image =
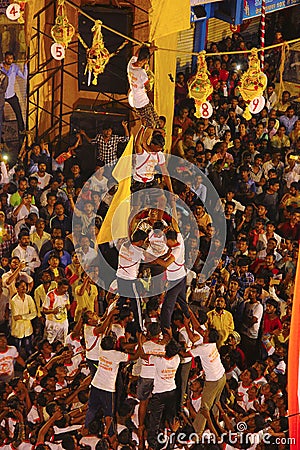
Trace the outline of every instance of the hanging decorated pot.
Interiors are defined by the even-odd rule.
[[[102,74],[111,56],[108,50],[105,48],[102,34],[101,29],[102,22],[96,19],[94,27],[90,30],[93,32],[93,37],[92,46],[87,49],[87,65],[85,70],[85,74],[88,73],[88,85],[90,85],[92,73],[94,77],[92,83],[93,85],[97,85],[98,80],[97,79],[99,74]]]
[[[78,39],[83,46],[86,50],[87,59],[87,63],[84,74],[88,74],[88,87],[91,83],[92,74],[94,77],[91,84],[97,85],[98,81],[98,76],[104,72],[106,66],[111,58],[116,55],[129,43],[126,39],[114,53],[110,53],[104,46],[103,36],[101,30],[102,22],[96,19],[94,27],[90,30],[94,33],[93,34],[92,46],[89,48],[80,35],[78,33]]]
[[[248,69],[242,76],[240,82],[239,91],[247,106],[244,112],[243,116],[246,120],[250,120],[252,116],[249,107],[250,102],[257,98],[260,98],[267,86],[267,77],[262,71],[260,67],[260,61],[258,57],[258,51],[255,47],[251,50],[251,54],[249,58],[249,65]]]
[[[195,75],[188,82],[189,97],[195,99],[195,105],[196,109],[195,116],[199,118],[202,116],[201,109],[201,105],[206,102],[207,98],[211,95],[213,91],[213,87],[209,78],[209,71],[208,73],[205,57],[206,52],[202,51],[198,56],[197,65],[197,71]]]
[[[70,23],[67,17],[64,2],[64,0],[58,0],[57,16],[55,20],[55,25],[51,29],[51,34],[56,44],[60,44],[67,48],[73,37],[75,32],[75,28]]]

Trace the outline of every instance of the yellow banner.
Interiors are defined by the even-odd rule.
[[[169,76],[170,73],[175,81],[176,75],[176,53],[162,50],[158,50],[155,54],[154,70],[155,74],[154,93],[154,98],[155,108],[159,115],[162,115],[166,117],[166,152],[170,153],[171,149],[172,135],[172,127],[174,111],[174,100],[175,82],[172,82]],[[155,41],[156,46],[164,48],[173,49],[177,49],[177,32],[170,35],[160,38]]]
[[[149,12],[150,31],[149,36],[150,42],[159,38],[185,30],[190,28],[190,16],[191,18],[190,0],[151,0],[151,8]]]
[[[128,237],[128,221],[130,214],[130,205],[132,164],[133,142],[133,136],[131,136],[127,145],[113,172],[113,176],[118,180],[118,189],[114,196],[111,204],[106,215],[97,238],[97,243],[100,244],[121,238]]]

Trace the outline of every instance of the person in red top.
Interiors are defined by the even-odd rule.
[[[180,105],[181,102],[187,98],[188,94],[188,89],[186,81],[185,82],[185,77],[183,72],[180,72],[177,74],[177,78],[175,88],[175,105]]]
[[[289,220],[280,224],[279,223],[278,229],[283,238],[287,239],[298,240],[300,239],[300,210],[298,207],[294,212]]]
[[[258,242],[261,234],[264,234],[265,230],[264,229],[264,224],[262,219],[258,218],[257,218],[255,222],[255,227],[250,231],[249,235],[250,239],[249,242],[249,246],[253,247],[257,247]]]
[[[180,109],[179,114],[177,117],[176,115],[173,122],[173,126],[176,125],[180,125],[178,126],[182,129],[182,133],[184,133],[187,129],[192,127],[194,126],[194,122],[188,117],[189,111],[190,110],[186,107],[184,107]]]
[[[277,313],[278,303],[275,299],[271,298],[269,298],[266,303],[266,307],[263,324],[263,334],[273,334],[274,331],[279,329],[280,331],[282,328],[282,324]]]

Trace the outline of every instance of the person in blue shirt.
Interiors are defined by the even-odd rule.
[[[6,52],[4,56],[4,60],[0,67],[1,71],[7,75],[8,79],[8,85],[5,94],[5,101],[10,104],[16,116],[18,127],[19,134],[24,131],[25,128],[23,119],[20,105],[19,100],[15,92],[15,82],[17,76],[25,80],[27,79],[27,64],[24,65],[24,72],[22,72],[19,66],[14,63],[14,54],[11,52]]]

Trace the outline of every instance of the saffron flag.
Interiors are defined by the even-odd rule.
[[[175,78],[176,70],[176,52],[170,52],[162,50],[158,50],[155,54],[154,70],[155,74],[154,93],[154,102],[156,111],[161,115],[166,116],[166,151],[171,153],[172,135],[172,128],[174,112],[174,100],[175,82],[170,80],[169,73]],[[177,49],[177,33],[174,33],[167,36],[160,38],[155,41],[156,46],[159,48]]]
[[[300,441],[300,342],[299,338],[300,322],[300,251],[298,255],[298,260],[294,290],[293,304],[291,325],[289,342],[288,365],[288,402],[289,424],[289,436],[292,440],[290,442],[290,449],[299,449]]]
[[[133,137],[132,135],[122,155],[112,173],[114,177],[118,182],[118,188],[113,198],[97,237],[97,243],[100,244],[112,241],[116,239],[128,237],[128,221],[130,214],[130,205],[132,164],[133,142]]]

